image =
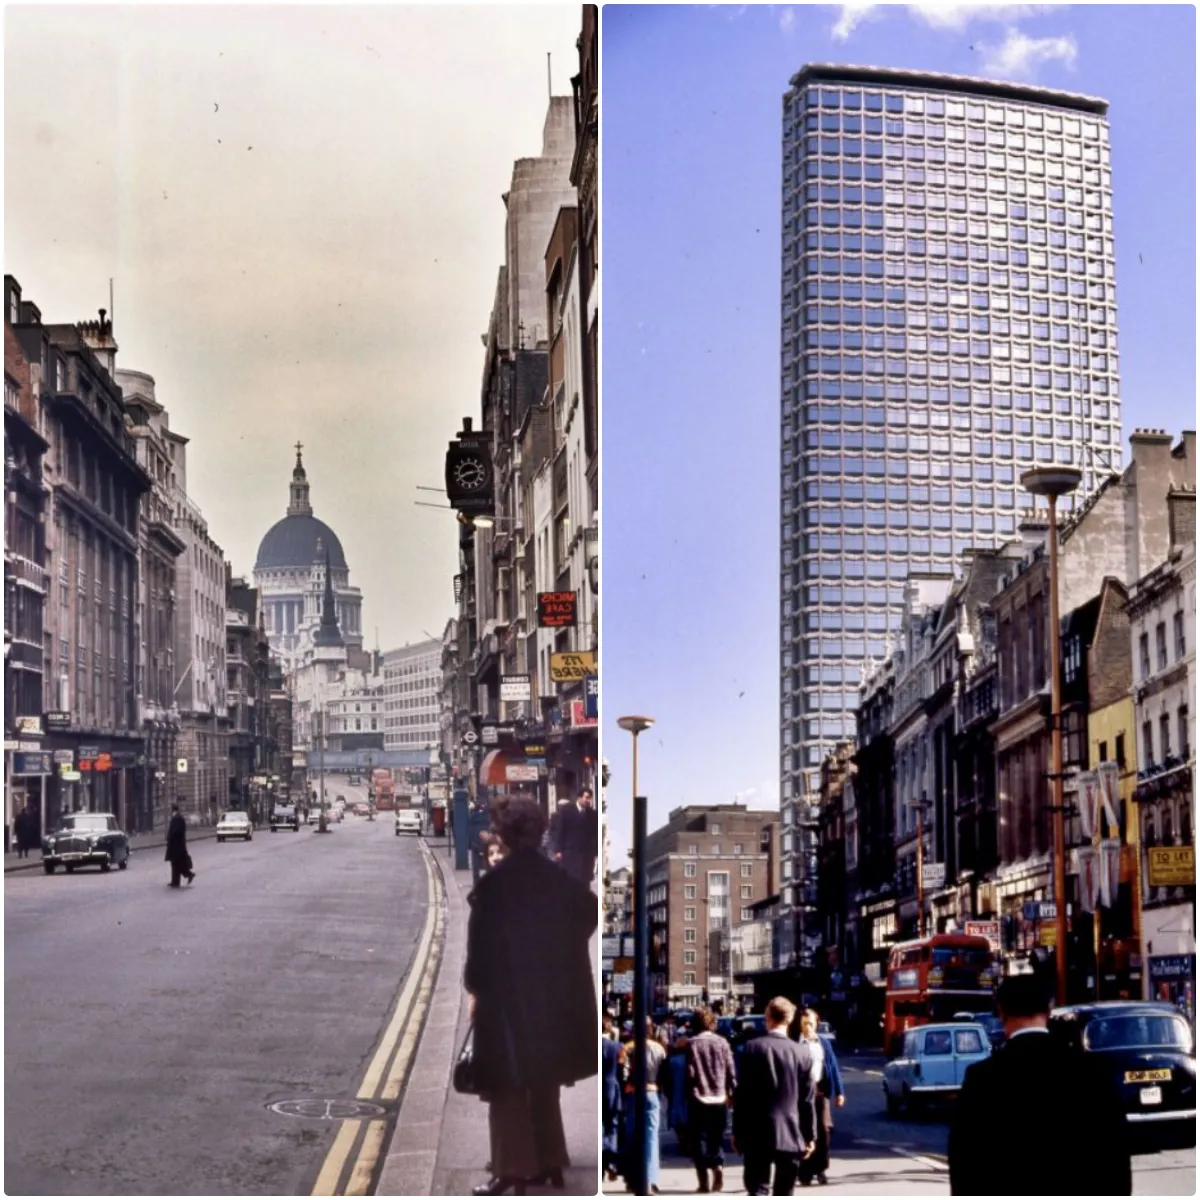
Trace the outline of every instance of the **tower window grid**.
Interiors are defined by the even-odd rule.
[[[1011,535],[1024,505],[1016,484],[1020,472],[1036,464],[1071,462],[1085,470],[1085,492],[1119,464],[1120,419],[1108,135],[1105,118],[1046,106],[958,96],[917,87],[879,88],[811,84],[788,95],[785,111],[781,600],[782,789],[785,825],[802,790],[815,800],[821,759],[837,739],[852,736],[857,678],[866,660],[883,658],[899,623],[903,581],[911,569],[948,570],[966,547],[996,544]]]

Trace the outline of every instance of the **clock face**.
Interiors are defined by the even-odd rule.
[[[487,466],[481,459],[474,457],[464,457],[453,466],[453,473],[455,481],[464,491],[477,491],[484,487],[487,481]]]

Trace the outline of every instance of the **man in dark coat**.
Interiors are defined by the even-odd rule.
[[[177,805],[172,807],[172,816],[168,826],[165,859],[171,864],[172,876],[169,886],[178,888],[182,877],[186,875],[189,885],[193,882],[195,875],[191,858],[186,846],[186,822]]]
[[[22,808],[15,816],[13,820],[13,832],[16,850],[19,859],[27,856],[31,844],[30,814],[28,808]]]
[[[791,1041],[787,1031],[795,1015],[795,1004],[780,996],[768,1004],[765,1013],[767,1033],[747,1043],[739,1060],[733,1122],[735,1150],[743,1155],[745,1187],[750,1196],[767,1195],[774,1166],[774,1195],[793,1195],[800,1160],[812,1153],[816,1132],[814,1061],[807,1043]]]
[[[564,846],[562,864],[571,874],[589,886],[594,876],[598,845],[598,814],[594,806],[594,797],[590,788],[585,788],[580,792],[577,803],[566,807],[562,827],[562,838]]]
[[[1113,1085],[1090,1056],[1070,1049],[1047,1030],[1050,1000],[1044,980],[1032,974],[1007,977],[998,990],[996,1002],[1005,1025],[1006,1041],[991,1057],[968,1068],[951,1123],[948,1155],[952,1195],[1022,1196],[1084,1196],[1131,1195],[1132,1189],[1131,1153],[1126,1120]],[[1010,1152],[997,1153],[996,1131],[1016,1129]]]
[[[602,1135],[603,1165],[605,1178],[611,1181],[617,1178],[616,1165],[619,1153],[618,1128],[622,1113],[620,1067],[622,1048],[617,1038],[612,1017],[606,1013],[604,1019],[602,1045]]]
[[[490,1103],[495,1181],[544,1176],[556,1181],[567,1161],[558,1089],[593,1076],[598,1072],[595,1033],[599,1023],[589,939],[599,922],[595,894],[538,853],[546,821],[537,802],[521,799],[496,804],[492,827],[510,853],[480,879],[472,895],[464,983],[473,1000],[475,1024],[473,1058],[479,1092]]]

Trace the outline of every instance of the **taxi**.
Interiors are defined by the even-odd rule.
[[[1172,1005],[1155,1002],[1112,1001],[1068,1006],[1052,1011],[1049,1030],[1076,1050],[1099,1058],[1119,1091],[1126,1117],[1137,1141],[1171,1142],[1178,1138],[1195,1146],[1196,1098],[1195,1040],[1188,1022]]]

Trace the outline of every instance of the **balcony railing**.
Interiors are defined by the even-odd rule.
[[[48,582],[48,571],[32,560],[18,554],[7,552],[6,557],[6,573],[19,586],[28,588],[44,596],[47,592]]]

